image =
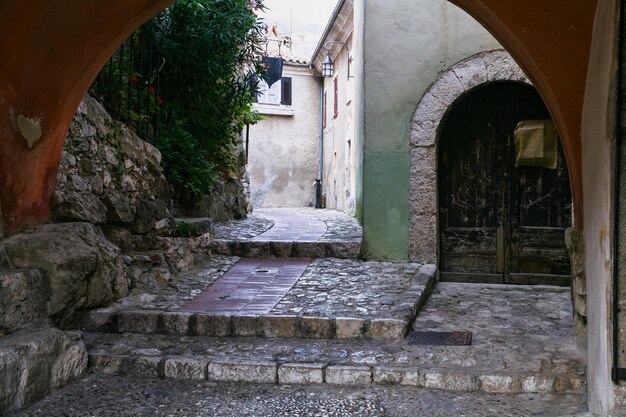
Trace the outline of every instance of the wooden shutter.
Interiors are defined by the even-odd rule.
[[[290,77],[283,77],[281,80],[281,104],[284,105],[291,105],[292,103],[292,78]]]
[[[338,77],[337,75],[334,79],[334,116],[332,117],[336,118],[338,115],[338,106],[339,108],[338,101]]]

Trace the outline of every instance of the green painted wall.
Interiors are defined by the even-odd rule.
[[[466,13],[443,0],[362,0],[364,4],[364,138],[362,174],[363,189],[359,206],[364,228],[364,256],[369,259],[382,259],[403,260],[408,258],[409,220],[409,136],[411,119],[419,100],[441,72],[462,59],[483,51],[502,48],[495,39]]]

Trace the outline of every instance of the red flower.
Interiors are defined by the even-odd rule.
[[[151,94],[155,94],[156,92],[155,88],[152,86],[150,86],[149,89],[149,93]]]
[[[131,78],[131,80],[132,84],[137,85],[139,83],[139,79],[136,75],[132,75]]]

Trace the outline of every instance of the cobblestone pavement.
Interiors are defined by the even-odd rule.
[[[86,334],[86,341],[91,355],[99,355],[106,359],[119,354],[132,361],[146,357],[155,376],[161,363],[170,357],[183,355],[195,361],[245,360],[249,368],[259,364],[270,372],[269,382],[275,381],[276,368],[288,364],[315,364],[323,366],[355,366],[359,369],[345,369],[348,380],[359,374],[364,383],[389,381],[395,383],[442,389],[493,392],[578,392],[584,389],[585,367],[583,358],[575,348],[570,334],[572,326],[569,291],[555,287],[517,287],[439,283],[433,295],[415,322],[414,329],[447,331],[466,330],[474,332],[473,346],[409,346],[406,341],[345,339],[266,339],[254,337],[203,337],[126,334]],[[238,326],[254,335],[259,322],[251,320],[234,323],[234,317],[230,328]],[[117,361],[118,368],[124,368],[124,362]],[[406,371],[412,372],[409,378],[405,375]]]
[[[276,220],[285,219],[290,216],[321,221],[326,224],[326,232],[317,240],[321,242],[332,242],[336,241],[351,242],[360,242],[362,237],[362,230],[356,219],[342,212],[331,210],[307,208],[273,208],[271,209],[260,209],[253,212],[247,219],[228,222],[214,225],[214,238],[220,240],[251,240],[261,234],[270,231]]]
[[[271,229],[275,222],[269,219],[254,215],[249,215],[246,219],[240,220],[234,220],[222,223],[217,223],[213,225],[213,233],[212,238],[216,239],[231,240],[249,240]]]
[[[269,230],[257,236],[252,240],[261,241],[309,241],[314,242],[319,240],[327,231],[327,227],[324,221],[313,218],[294,215],[289,213],[270,210],[256,211],[256,215],[273,220],[275,225]]]
[[[519,360],[524,362],[524,367],[543,369],[551,368],[553,372],[567,371],[584,374],[584,360],[575,346],[572,336],[572,313],[570,288],[531,286],[517,286],[477,284],[438,283],[429,300],[414,322],[413,329],[420,331],[473,331],[472,347],[442,347],[433,349],[442,352],[448,350],[450,354],[445,361],[465,366],[472,363],[470,356],[483,358],[488,369],[499,369],[503,370],[519,367]]]
[[[210,285],[222,276],[239,261],[239,257],[214,256],[200,268],[187,272],[171,276],[169,280],[161,282],[156,286],[144,286],[132,289],[129,296],[119,301],[106,309],[111,311],[135,309],[156,310],[172,311],[177,310],[184,304],[192,300]]]
[[[419,300],[426,288],[427,280],[414,278],[421,265],[413,263],[369,262],[328,258],[312,261],[302,276],[276,306],[270,311],[271,315],[293,315],[335,317],[379,317],[405,319]],[[145,292],[145,289],[134,289],[129,296],[105,310],[110,311],[139,309],[150,310],[176,311],[195,298],[221,277],[239,261],[239,257],[215,256],[202,268],[192,272],[181,274],[154,292]]]
[[[320,416],[335,417],[343,416],[382,417],[476,417],[537,416],[550,417],[581,416],[592,417],[592,413],[584,413],[585,406],[579,395],[514,395],[508,396],[471,393],[467,394],[402,387],[334,388],[313,385],[307,387],[172,381],[92,374],[81,381],[56,392],[44,400],[19,413],[14,417],[127,417],[233,417],[237,416],[272,417]]]
[[[331,258],[314,260],[294,286],[269,313],[274,315],[291,314],[308,316],[363,317],[382,317],[403,319],[410,314],[425,288],[425,282],[415,282],[414,279],[421,265],[414,263],[367,262]]]

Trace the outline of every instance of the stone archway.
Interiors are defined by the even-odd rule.
[[[410,138],[410,229],[409,256],[411,260],[426,263],[436,262],[438,244],[437,223],[437,138],[440,126],[449,108],[462,96],[469,91],[483,84],[498,81],[516,81],[530,84],[529,79],[509,54],[503,50],[495,50],[477,54],[462,60],[441,74],[426,92],[418,104],[412,120]]]

